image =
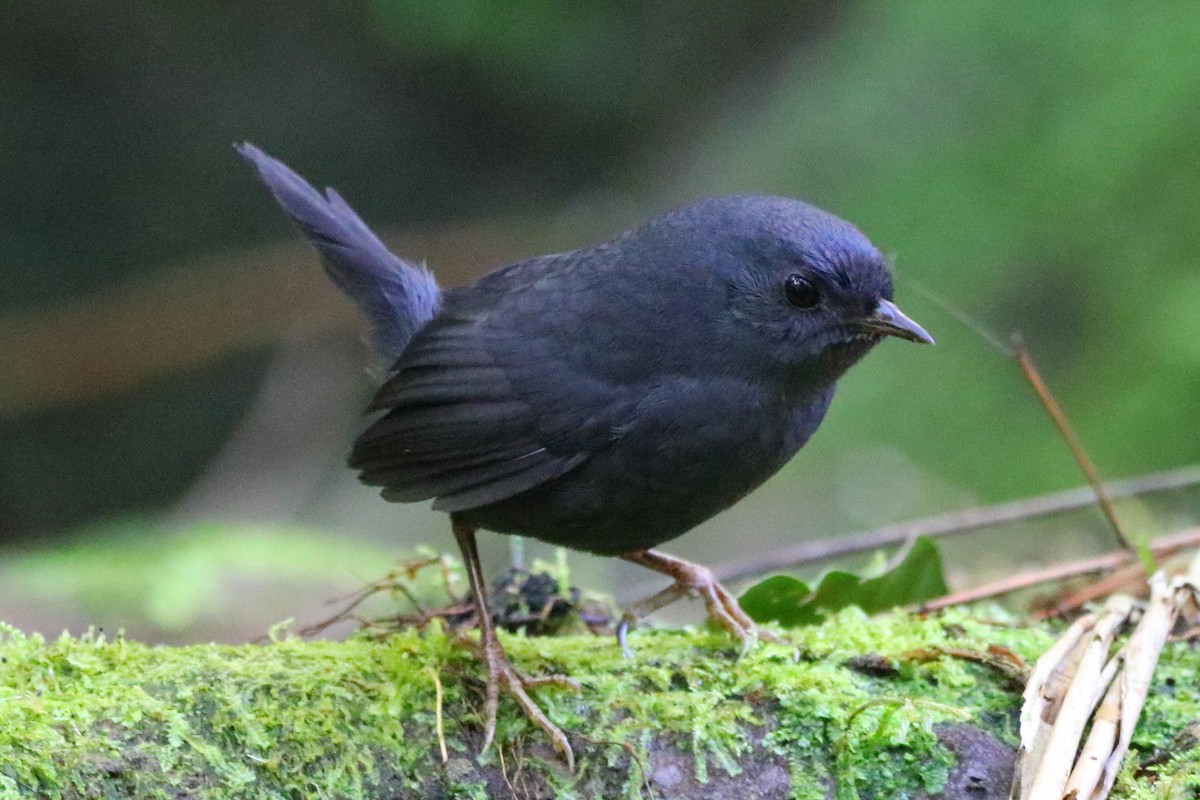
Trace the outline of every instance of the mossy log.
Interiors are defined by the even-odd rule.
[[[641,630],[630,636],[636,657],[626,660],[611,640],[585,636],[504,639],[515,662],[526,671],[570,673],[584,686],[579,694],[538,689],[537,700],[570,737],[578,765],[572,775],[512,703],[503,700],[496,746],[479,758],[480,669],[468,650],[440,631],[398,633],[382,642],[359,638],[337,642],[283,638],[268,645],[159,647],[89,636],[47,642],[0,627],[0,797],[90,798],[828,798],[1006,798],[1016,749],[1021,659],[1032,660],[1053,640],[1047,629],[994,624],[956,610],[930,619],[892,614],[872,619],[849,609],[822,625],[786,632],[787,645],[762,644],[741,659],[728,639],[713,631]],[[1186,642],[1168,646],[1135,743],[1134,764],[1171,749],[1173,738],[1198,716],[1195,683],[1200,653]],[[1200,754],[1193,749],[1140,773],[1128,767],[1117,789],[1120,797],[1157,797],[1165,782],[1200,773]]]

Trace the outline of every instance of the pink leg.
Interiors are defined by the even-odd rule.
[[[759,629],[738,604],[736,598],[717,581],[708,568],[652,549],[644,549],[622,554],[621,558],[668,576],[675,580],[674,584],[627,610],[618,629],[618,639],[626,655],[631,655],[625,641],[627,630],[642,617],[687,596],[699,597],[704,601],[709,617],[741,642],[744,654],[755,639],[776,642],[781,640],[769,631]]]

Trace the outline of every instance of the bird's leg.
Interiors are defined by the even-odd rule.
[[[576,690],[580,688],[576,682],[564,676],[556,675],[533,677],[522,675],[510,662],[497,636],[487,599],[484,580],[476,542],[476,529],[452,514],[451,518],[454,534],[462,553],[479,622],[480,634],[479,652],[488,669],[484,711],[485,721],[484,739],[480,753],[486,752],[494,740],[500,688],[502,684],[518,703],[529,719],[549,736],[554,746],[565,757],[570,771],[574,769],[573,752],[565,735],[545,714],[526,692],[526,687],[552,685]]]
[[[645,567],[673,578],[675,583],[625,611],[617,632],[618,640],[624,653],[631,656],[626,640],[628,629],[642,617],[666,606],[686,596],[699,597],[704,601],[709,617],[741,642],[744,654],[756,638],[777,643],[780,639],[769,631],[759,629],[740,607],[735,597],[719,583],[708,568],[652,549],[644,549],[621,554],[622,559]]]

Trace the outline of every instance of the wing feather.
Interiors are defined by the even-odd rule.
[[[386,412],[357,439],[349,461],[367,484],[381,486],[386,499],[404,502],[435,498],[435,510],[458,511],[502,500],[574,469],[611,438],[602,413],[609,400],[600,386],[580,387],[566,374],[558,375],[561,388],[551,392],[529,383],[530,366],[546,357],[531,342],[518,342],[487,330],[478,320],[445,314],[417,335],[371,403],[371,409]]]
[[[569,458],[552,459],[533,464],[525,468],[452,493],[440,493],[433,505],[434,510],[449,512],[461,511],[502,500],[567,473],[587,459],[588,454],[581,453]]]

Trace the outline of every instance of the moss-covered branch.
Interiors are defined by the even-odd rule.
[[[788,633],[794,646],[764,645],[740,660],[724,636],[678,631],[635,632],[636,659],[623,659],[614,643],[593,637],[505,639],[514,660],[528,671],[569,672],[585,686],[581,694],[538,693],[544,709],[571,734],[579,769],[568,776],[541,737],[510,704],[503,703],[496,749],[477,761],[479,668],[468,653],[438,632],[398,634],[384,643],[283,640],[269,645],[152,648],[129,642],[65,637],[51,644],[10,631],[0,632],[0,797],[401,798],[474,797],[793,797],[1004,797],[1010,772],[1020,691],[1001,663],[967,657],[997,644],[1032,659],[1050,642],[1049,632],[982,624],[957,611],[928,621],[892,616],[870,620],[850,610],[821,626]],[[1145,751],[1165,746],[1198,714],[1193,681],[1200,655],[1182,643],[1167,652],[1137,743]],[[441,713],[449,759],[442,763],[437,733],[436,683],[444,688]],[[1126,797],[1150,784],[1129,774],[1122,789]]]

